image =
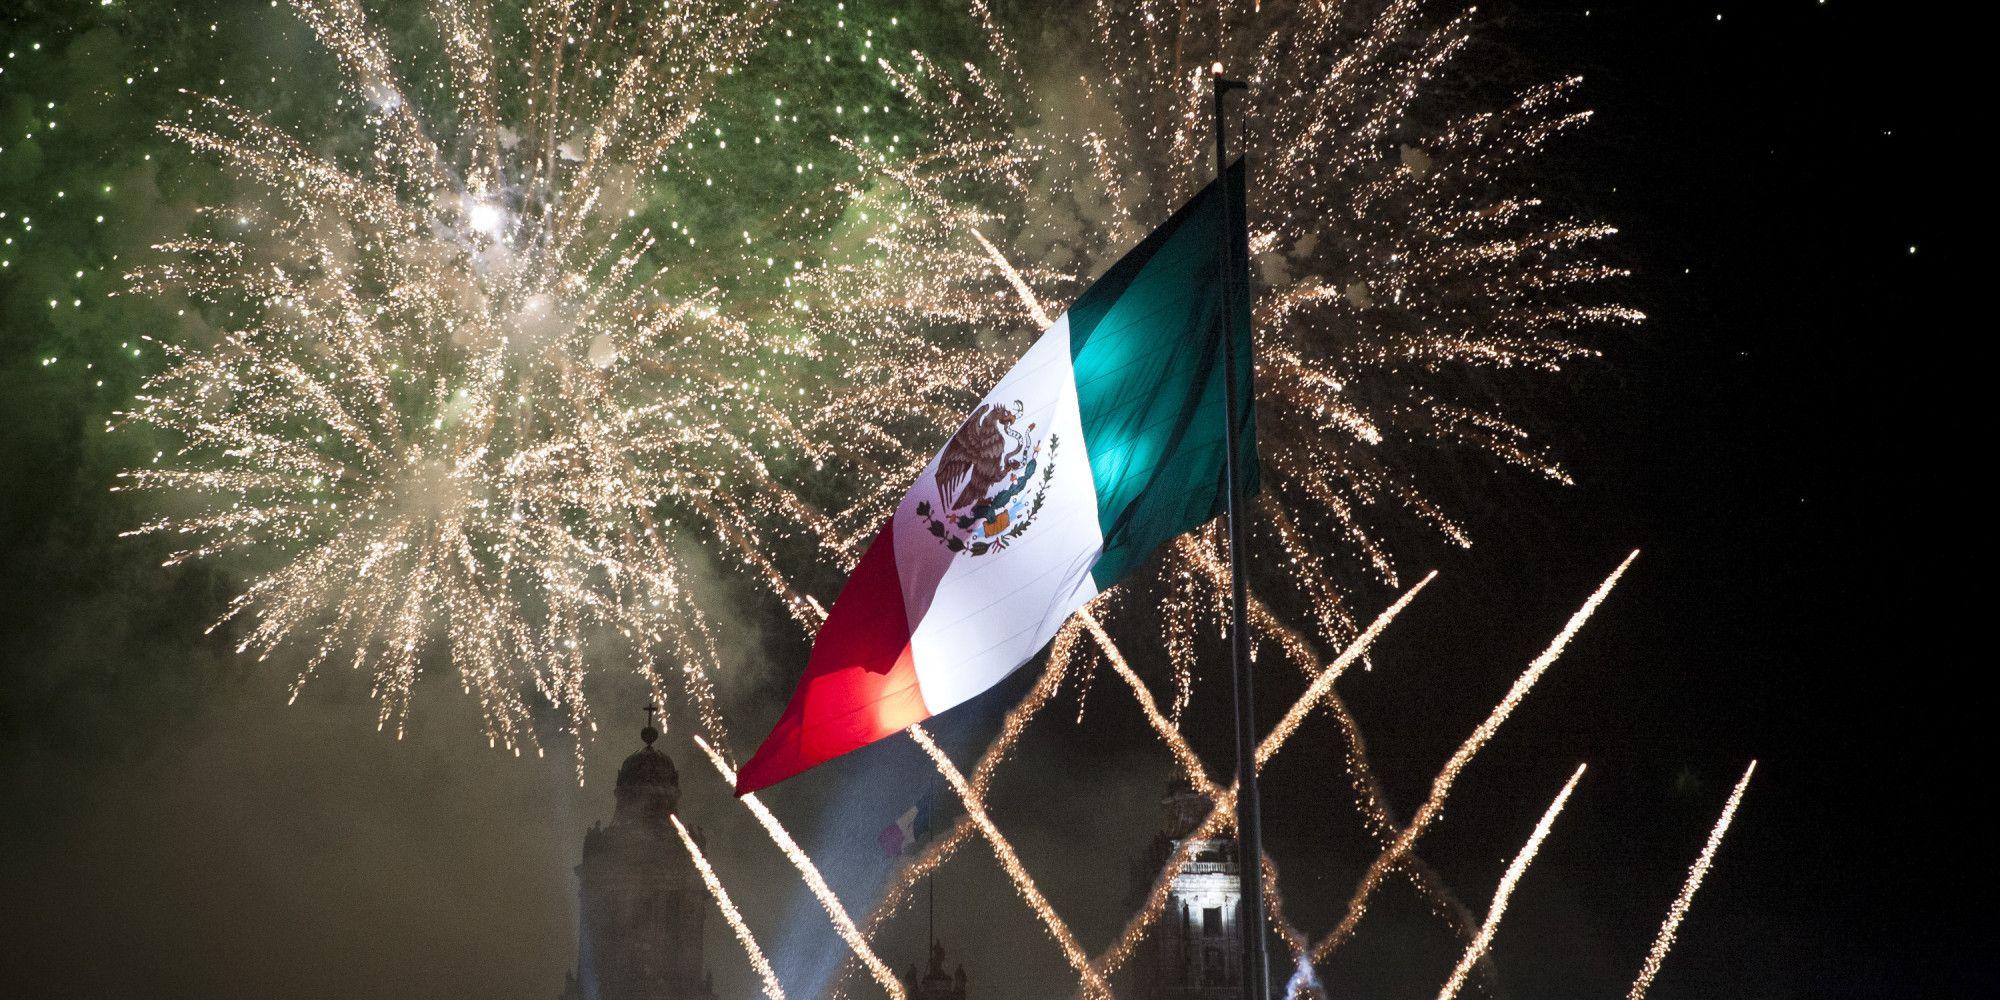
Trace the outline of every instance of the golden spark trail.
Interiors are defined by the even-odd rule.
[[[1025,698],[1005,714],[1000,732],[981,757],[970,782],[975,793],[982,801],[994,775],[1025,731],[1029,723],[1057,693],[1071,663],[1082,628],[1081,621],[1072,618],[1056,635],[1040,676]],[[891,879],[883,895],[866,917],[864,935],[871,938],[910,898],[922,880],[947,862],[977,831],[968,814],[955,820],[953,825]],[[839,978],[844,978],[852,969],[845,964]]]
[[[1141,909],[1130,918],[1119,936],[1092,964],[1098,975],[1107,979],[1125,963],[1158,919],[1168,899],[1172,883],[1191,859],[1194,841],[1215,836],[1231,824],[1237,787],[1233,784],[1212,798],[1210,812],[1184,840],[1155,881]],[[1367,651],[1385,629],[1436,574],[1431,574],[1408,590],[1378,616],[1321,672],[1338,676]],[[1256,756],[1258,770],[1279,751],[1297,725],[1284,733],[1272,732],[1260,743]],[[1181,739],[1177,730],[1170,728],[1161,732],[1172,743]],[[1330,692],[1330,685],[1316,688],[1322,696]],[[1156,708],[1148,718],[1158,715]]]
[[[1142,705],[1153,706],[1150,698],[1102,627],[1089,605],[1085,607],[1057,633],[1043,672],[1028,696],[1005,716],[1001,732],[982,757],[970,783],[970,794],[985,812],[985,798],[992,776],[1032,719],[1056,693],[1074,655],[1078,632],[1088,629],[1104,654],[1141,694]],[[899,872],[868,919],[866,932],[871,938],[883,922],[899,908],[918,884],[946,861],[978,828],[969,809],[940,840]],[[1178,744],[1202,784],[1210,788],[1199,761],[1175,731],[1169,741]],[[1060,940],[1053,926],[1048,931]],[[1159,716],[1155,705],[1150,714]]]
[[[971,782],[972,788],[983,800],[999,768],[1023,736],[1029,724],[1059,691],[1074,659],[1081,630],[1080,622],[1072,621],[1064,625],[1056,635],[1042,673],[1027,697],[1004,716],[1000,734],[978,761]],[[1088,604],[1081,613],[1089,614]]]
[[[1072,620],[1058,632],[1040,677],[1027,696],[1004,716],[1000,732],[984,753],[975,769],[971,782],[974,793],[983,800],[994,774],[1023,734],[1034,717],[1058,692],[1074,652],[1077,637],[1082,627],[1080,621]],[[867,920],[870,935],[908,899],[909,892],[927,875],[943,864],[976,831],[970,816],[960,816],[949,831],[899,872]]]
[[[1291,960],[1295,963],[1305,957],[1310,945],[1285,916],[1283,898],[1278,889],[1278,871],[1275,863],[1267,854],[1262,860],[1261,869],[1269,926],[1278,933],[1289,951]]]
[[[1118,676],[1126,682],[1148,721],[1166,744],[1195,790],[1215,802],[1227,793],[1209,778],[1203,762],[1194,752],[1179,729],[1161,713],[1150,691],[1119,653],[1095,617],[1085,616],[1084,620]],[[1270,902],[1272,926],[1279,928],[1297,961],[1304,957],[1308,945],[1282,918],[1282,897],[1277,895],[1275,868],[1267,857],[1267,895]],[[1424,865],[1415,875],[1420,889],[1447,907],[1463,908],[1454,896],[1445,891],[1434,872]],[[1308,691],[1294,706],[1294,713],[1304,717],[1301,708],[1314,700],[1335,701],[1341,715],[1345,712],[1331,696],[1331,685]],[[1363,797],[1363,808],[1376,807],[1376,821],[1394,836],[1396,829],[1373,798]],[[1462,923],[1468,926],[1463,935],[1469,940],[1476,932],[1476,923],[1468,918],[1455,920],[1448,916],[1446,921],[1456,928]],[[1393,610],[1398,610],[1434,576],[1433,572],[1417,584]],[[1412,856],[1405,861],[1406,866],[1418,861]]]
[[[1347,745],[1345,761],[1357,809],[1385,848],[1401,831],[1389,813],[1385,796],[1367,754],[1366,743],[1358,724],[1337,692],[1330,685],[1319,699],[1326,705]],[[1431,898],[1439,908],[1436,912],[1468,943],[1477,932],[1478,921],[1437,872],[1414,852],[1406,856],[1400,868],[1423,894]],[[1275,615],[1252,590],[1248,607],[1257,639],[1271,638],[1309,680],[1322,671],[1307,639]],[[1201,535],[1184,536],[1177,542],[1195,550],[1191,561],[1213,579],[1218,594],[1227,587],[1227,571],[1212,538]],[[1483,959],[1479,968],[1488,981],[1497,983],[1497,970],[1490,959]]]
[[[1139,944],[1158,921],[1170,896],[1171,886],[1192,859],[1195,841],[1218,836],[1232,824],[1236,792],[1234,783],[1213,801],[1209,814],[1184,839],[1158,877],[1140,910],[1129,918],[1120,935],[1093,964],[1099,975],[1108,978],[1130,959]]]
[[[1208,776],[1204,765],[1176,726],[1161,713],[1150,691],[1118,651],[1099,621],[1086,613],[1079,616],[1093,635],[1114,671],[1128,685],[1148,721],[1166,744],[1185,775],[1198,792],[1213,799],[1221,792]]]
[[[1697,860],[1692,867],[1661,928],[1628,994],[1628,1000],[1643,1000],[1673,943],[1679,927],[1690,909],[1693,898],[1711,865],[1757,766],[1753,759],[1732,791]]]
[[[968,230],[986,252],[987,256],[1001,272],[1028,310],[1038,329],[1045,329],[1054,323],[1043,309],[1038,298],[1007,257],[976,227],[968,226]]]
[[[1129,682],[1144,709],[1202,790],[1216,792],[1201,763],[1173,726],[1162,717],[1142,682],[1137,678],[1090,608],[1086,606],[1058,634],[1043,674],[1027,699],[1010,711],[1003,724],[1001,733],[979,762],[967,793],[977,802],[981,814],[987,813],[984,798],[993,773],[1032,718],[1055,692],[1073,654],[1078,629],[1087,629],[1116,671]],[[977,823],[970,808],[938,842],[900,872],[867,922],[867,932],[871,937],[885,918],[896,910],[921,880],[942,865],[974,831],[988,832]],[[996,844],[996,857],[1012,877],[1018,872],[1020,881],[1039,898],[1040,892],[1016,858],[1012,868]],[[1060,929],[1044,920],[1049,932],[1060,944],[1068,929]],[[1088,975],[1080,975],[1080,983],[1088,984]]]
[[[771,1000],[785,1000],[785,995],[775,972],[702,851],[678,816],[670,814],[669,818],[713,898],[746,954],[750,963],[763,982],[763,993]]]
[[[1171,751],[1195,790],[1217,802],[1227,793],[1233,804],[1233,794],[1213,784],[1200,760],[1177,727],[1161,713],[1149,689],[1126,662],[1094,615],[1081,616],[1118,676],[1126,682],[1147,719]],[[1305,968],[1309,944],[1284,917],[1282,897],[1278,891],[1275,864],[1265,858],[1266,899],[1271,926],[1278,930],[1292,954],[1293,962]],[[1452,911],[1445,919],[1470,941],[1477,932],[1476,924],[1458,901],[1426,864],[1412,874],[1419,889]],[[1287,712],[1286,734],[1294,730],[1316,701],[1331,701],[1346,728],[1353,724],[1331,689],[1331,678],[1323,685],[1315,683]],[[1359,803],[1374,823],[1394,836],[1397,831],[1375,797],[1362,794]],[[1437,575],[1433,571],[1415,585],[1390,611],[1396,612]],[[1405,862],[1406,867],[1421,864],[1413,854]],[[1482,958],[1481,966],[1490,976],[1494,970]],[[1358,733],[1352,733],[1349,739],[1359,741]],[[1178,875],[1180,861],[1172,866]]]
[[[1083,981],[1085,996],[1107,1000],[1112,996],[1108,984],[1092,967],[1089,957],[1083,950],[1066,923],[1053,909],[1026,871],[1014,850],[988,815],[979,797],[975,795],[965,777],[936,744],[920,724],[910,728],[909,733],[931,758],[940,773],[959,795],[969,815],[984,835],[1017,891],[1056,941],[1072,967]]]
[[[1463,954],[1438,995],[1438,1000],[1450,1000],[1457,995],[1473,965],[1488,951],[1515,887],[1533,859],[1588,765],[1580,765],[1543,815],[1526,843],[1510,864],[1498,885],[1487,915],[1476,938]]]
[[[1386,793],[1367,756],[1365,739],[1358,724],[1337,692],[1329,692],[1326,703],[1346,743],[1345,761],[1358,807],[1381,848],[1387,848],[1401,832],[1401,827],[1389,812]],[[1478,933],[1479,920],[1427,862],[1413,850],[1401,862],[1400,870],[1408,876],[1420,891],[1432,899],[1440,916],[1468,945]],[[1498,992],[1498,970],[1489,955],[1481,957],[1478,967],[1487,984]]]
[[[799,874],[832,923],[835,930],[854,955],[862,961],[876,981],[893,1000],[905,1000],[906,994],[899,980],[876,954],[810,858],[766,807],[751,793],[739,797]],[[706,754],[728,785],[733,788],[736,782],[736,773],[715,749],[697,735],[693,741]]]
[[[1270,759],[1332,688],[1341,675],[1371,646],[1374,639],[1438,574],[1433,570],[1410,588],[1371,625],[1369,630],[1315,677],[1305,694],[1301,696],[1257,746],[1255,757],[1259,769]]]
[[[1514,683],[1506,695],[1455,752],[1434,780],[1428,797],[1388,848],[1379,853],[1358,883],[1340,923],[1313,948],[1312,959],[1318,964],[1350,938],[1385,876],[1410,854],[1415,844],[1439,814],[1458,776],[1514,711],[1550,665],[1558,659],[1570,641],[1608,595],[1639,553],[1635,549],[1621,562],[1565,624],[1564,628]]]
[[[1161,713],[1149,689],[1118,653],[1107,634],[1093,616],[1083,617],[1117,675],[1127,683],[1147,719],[1168,747],[1195,789],[1212,801],[1233,800],[1233,793],[1213,784],[1202,762],[1189,746],[1180,730]],[[1329,683],[1323,687],[1317,685],[1297,701],[1287,716],[1298,715],[1289,728],[1294,730],[1313,701],[1325,701],[1332,707],[1350,741],[1349,767],[1356,780],[1357,803],[1373,825],[1392,839],[1400,831],[1388,816],[1372,786],[1373,775],[1360,748],[1360,734]],[[1447,910],[1443,918],[1470,943],[1477,932],[1477,922],[1433,870],[1412,853],[1403,863],[1419,889]],[[1266,857],[1266,896],[1271,925],[1279,930],[1298,965],[1309,968],[1306,958],[1310,946],[1284,918],[1282,899],[1277,889],[1275,865]],[[1392,609],[1396,611],[1436,576],[1435,571],[1424,578]],[[1497,973],[1483,957],[1479,966],[1489,978]],[[1183,860],[1177,857],[1170,866],[1177,876]]]

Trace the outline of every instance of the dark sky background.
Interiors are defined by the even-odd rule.
[[[1551,154],[1552,196],[1622,227],[1614,248],[1650,321],[1529,410],[1579,480],[1573,489],[1507,487],[1472,517],[1476,549],[1428,553],[1444,576],[1392,629],[1369,670],[1342,682],[1398,809],[1414,809],[1435,770],[1601,577],[1632,547],[1644,552],[1620,588],[1465,778],[1423,851],[1475,910],[1576,762],[1592,768],[1517,895],[1494,949],[1509,997],[1620,997],[1737,773],[1755,757],[1757,778],[1653,997],[1879,998],[1995,995],[1986,863],[1968,829],[1991,788],[1955,628],[1972,512],[1953,497],[1941,331],[1919,320],[1950,263],[1925,205],[1952,155],[1919,113],[1937,89],[1928,30],[1911,8],[1790,0],[1781,3],[1500,5],[1483,11],[1476,57],[1583,76],[1598,120]],[[286,672],[241,661],[201,633],[231,581],[210,567],[127,573],[129,506],[104,500],[105,445],[38,374],[13,310],[5,331],[4,579],[0,602],[0,996],[552,997],[574,957],[574,878],[583,828],[610,813],[610,778],[640,722],[641,693],[609,686],[596,697],[606,728],[581,789],[561,761],[522,761],[483,748],[471,707],[440,681],[421,686],[411,734],[400,743],[376,734],[364,684],[333,674],[285,709]],[[1166,760],[1126,698],[1101,677],[1081,727],[1067,698],[1043,717],[997,790],[995,810],[1057,906],[1093,945],[1114,932],[1166,778]],[[1294,919],[1309,930],[1329,927],[1367,856],[1323,721],[1277,761],[1266,785],[1268,835]],[[707,828],[716,863],[798,996],[839,957],[809,899],[689,746],[676,744],[689,818]],[[766,796],[846,892],[865,898],[884,870],[873,843],[921,770],[905,746],[844,761]],[[939,878],[939,927],[983,998],[1061,996],[1062,962],[977,848]],[[1456,947],[1402,890],[1392,889],[1327,975],[1336,996],[1431,997]],[[777,714],[789,668],[762,661],[723,693],[747,732]],[[942,726],[969,758],[1018,683],[954,713]],[[1209,682],[1192,717],[1210,761],[1226,762],[1226,684]],[[713,919],[707,953],[726,996],[749,995],[749,971]],[[921,948],[921,910],[884,938],[898,968]],[[0,209],[29,199],[20,175],[0,174]],[[1264,686],[1268,718],[1288,701],[1286,676]],[[779,660],[744,622],[743,655]]]

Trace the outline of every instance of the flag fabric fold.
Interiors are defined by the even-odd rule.
[[[1108,270],[1053,323],[973,411],[923,470],[855,567],[816,639],[806,670],[775,728],[738,774],[737,793],[752,792],[909,727],[991,688],[1042,650],[1070,614],[1139,565],[1161,544],[1219,515],[1226,506],[1224,349],[1234,351],[1240,472],[1246,494],[1257,485],[1244,204],[1244,169],[1240,160]],[[1223,337],[1223,280],[1237,288],[1228,338]],[[1233,274],[1224,275],[1224,218],[1231,224]]]

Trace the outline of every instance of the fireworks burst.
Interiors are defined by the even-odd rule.
[[[673,684],[650,664],[665,652],[709,737],[723,737],[711,694],[714,636],[689,587],[697,558],[747,565],[809,630],[819,610],[782,572],[774,546],[795,527],[849,555],[966,400],[1013,352],[992,341],[1031,334],[1098,269],[1204,181],[1206,71],[1214,62],[1247,72],[1261,94],[1242,131],[1260,176],[1253,211],[1265,482],[1253,543],[1256,564],[1285,569],[1263,600],[1310,625],[1257,631],[1306,664],[1313,639],[1342,645],[1358,628],[1348,609],[1352,554],[1390,585],[1398,573],[1380,524],[1400,510],[1464,544],[1464,528],[1421,488],[1421,454],[1464,447],[1561,479],[1561,471],[1488,396],[1468,390],[1591,354],[1571,333],[1638,317],[1593,289],[1616,273],[1590,250],[1609,228],[1543,214],[1534,199],[1503,194],[1511,167],[1587,116],[1566,106],[1569,82],[1534,89],[1495,113],[1437,115],[1423,94],[1465,45],[1468,13],[1441,17],[1401,1],[1360,19],[1317,5],[1243,13],[1158,2],[1090,11],[1088,72],[1024,72],[1005,27],[976,2],[987,58],[953,70],[919,53],[879,62],[927,133],[911,144],[842,140],[866,166],[847,215],[869,252],[833,255],[738,323],[711,294],[666,292],[654,234],[629,220],[647,178],[672,170],[714,84],[750,52],[769,7],[697,3],[656,12],[592,13],[552,0],[504,15],[474,0],[434,8],[444,84],[427,115],[355,0],[297,0],[366,117],[367,151],[345,160],[220,99],[164,130],[265,188],[275,211],[213,209],[206,232],[166,246],[174,261],[132,275],[138,291],[188,294],[242,320],[206,346],[170,345],[174,365],[146,385],[128,416],[185,438],[173,462],[130,472],[127,487],[187,494],[194,504],[140,527],[186,540],[173,560],[237,553],[253,574],[224,619],[245,618],[241,646],[263,657],[290,643],[306,654],[299,682],[336,657],[373,670],[382,724],[400,728],[425,654],[443,648],[484,708],[494,744],[540,751],[528,691],[562,708],[570,731],[591,727],[583,680],[594,650],[632,659],[658,694]],[[1223,562],[1212,532],[1175,544],[1157,578],[1176,719],[1192,695],[1197,639],[1216,630]],[[848,508],[823,515],[771,471],[775,459],[867,469]],[[841,384],[795,414],[796,371],[840,367]]]
[[[856,146],[870,172],[848,191],[876,259],[833,262],[806,275],[818,338],[858,355],[854,393],[833,402],[822,418],[862,428],[907,470],[922,463],[903,428],[950,426],[971,388],[990,384],[1016,339],[1035,333],[1106,264],[1210,178],[1209,74],[1215,65],[1253,82],[1239,143],[1255,174],[1251,204],[1263,492],[1251,524],[1253,563],[1283,575],[1256,583],[1321,641],[1337,645],[1355,631],[1349,596],[1363,582],[1399,585],[1390,536],[1412,518],[1459,545],[1471,543],[1465,526],[1426,484],[1425,463],[1464,450],[1559,481],[1568,477],[1499,402],[1506,389],[1595,353],[1577,335],[1642,318],[1601,286],[1623,272],[1600,261],[1595,248],[1611,227],[1555,215],[1518,189],[1517,167],[1589,114],[1571,106],[1573,79],[1526,90],[1493,112],[1443,112],[1429,96],[1468,42],[1470,10],[1438,16],[1418,2],[1390,2],[1365,15],[1336,4],[1207,5],[1157,1],[1089,7],[1078,62],[1028,70],[988,4],[970,4],[987,42],[984,60],[951,66],[914,52],[881,63],[928,126],[926,140],[902,154]],[[1211,531],[1174,548],[1158,575],[1164,647],[1177,672],[1174,714],[1187,704],[1198,638],[1220,631],[1219,541]],[[886,492],[863,497],[856,507],[876,513],[894,498]],[[885,491],[907,480],[882,476]]]
[[[124,488],[181,493],[191,505],[136,529],[185,540],[171,561],[234,553],[253,571],[223,620],[244,618],[241,647],[262,656],[292,644],[306,653],[299,684],[334,657],[373,671],[382,724],[401,732],[421,660],[442,648],[483,708],[493,744],[542,751],[528,714],[531,691],[559,707],[579,746],[591,724],[582,681],[593,650],[634,662],[656,694],[677,689],[712,735],[720,730],[708,680],[716,656],[710,628],[689,587],[699,559],[745,564],[803,617],[812,611],[778,573],[761,527],[775,513],[798,525],[822,522],[768,471],[773,453],[808,462],[820,454],[775,405],[786,367],[812,360],[804,345],[774,340],[724,316],[711,294],[684,298],[663,290],[655,234],[632,221],[645,182],[680,168],[680,148],[715,84],[748,54],[772,5],[698,2],[639,12],[537,0],[519,11],[460,0],[431,5],[446,74],[433,115],[422,111],[357,0],[296,0],[296,9],[341,68],[345,105],[363,109],[365,151],[346,159],[226,101],[209,97],[162,131],[221,162],[264,193],[269,210],[211,207],[204,231],[166,245],[167,261],[130,276],[138,292],[190,295],[232,324],[209,345],[168,345],[172,365],[145,385],[126,419],[175,431],[186,443],[168,462],[127,473]],[[678,683],[650,666],[656,652],[677,663]]]
[[[1385,843],[1333,932],[1313,946],[1285,922],[1275,866],[1261,868],[1302,989],[1393,870],[1455,904],[1413,852],[1456,778],[1621,576],[1621,563],[1448,764],[1410,824],[1391,822],[1334,685],[1428,577],[1364,629],[1350,611],[1357,583],[1400,586],[1393,526],[1413,520],[1460,546],[1470,535],[1422,472],[1427,456],[1467,450],[1560,482],[1567,476],[1492,393],[1594,353],[1580,335],[1642,318],[1600,289],[1620,273],[1595,255],[1608,226],[1550,215],[1511,178],[1521,162],[1589,115],[1569,106],[1574,80],[1529,89],[1490,113],[1440,114],[1426,95],[1466,45],[1470,10],[1438,16],[1413,0],[1390,0],[1365,17],[1324,3],[1241,11],[1159,0],[1089,9],[1085,66],[1026,71],[1005,28],[981,0],[970,4],[987,45],[983,60],[951,67],[915,52],[878,63],[926,128],[915,145],[845,143],[866,166],[845,219],[869,250],[806,269],[748,325],[716,296],[669,291],[652,232],[631,221],[648,178],[683,167],[677,152],[716,83],[751,51],[770,6],[697,2],[641,13],[531,0],[514,23],[475,0],[433,6],[448,99],[425,113],[356,0],[294,0],[366,117],[366,152],[344,158],[218,98],[162,129],[262,187],[272,210],[212,207],[201,233],[166,245],[171,261],[131,275],[139,292],[191,295],[232,319],[212,344],[178,345],[125,417],[184,437],[173,461],[128,473],[127,488],[184,494],[191,505],[136,529],[186,539],[172,561],[237,554],[258,567],[224,619],[244,618],[243,650],[306,652],[298,684],[336,656],[374,673],[383,726],[401,727],[424,655],[442,647],[484,709],[495,745],[540,751],[527,694],[559,706],[573,734],[592,728],[582,682],[594,650],[627,654],[658,695],[676,686],[710,738],[694,740],[729,784],[728,742],[710,688],[716,644],[690,589],[699,558],[746,565],[809,631],[821,610],[780,571],[772,522],[794,524],[850,556],[967,403],[1095,273],[1207,180],[1209,67],[1248,77],[1260,95],[1241,132],[1257,176],[1252,208],[1264,487],[1253,524],[1254,564],[1275,569],[1249,608],[1260,639],[1304,671],[1309,687],[1256,749],[1261,767],[1319,704],[1334,706],[1363,812]],[[1108,663],[1212,807],[1191,840],[1227,833],[1235,791],[1215,784],[1179,729],[1201,636],[1217,631],[1227,568],[1213,532],[1172,545],[1155,583],[1174,696],[1162,710],[1092,607],[1059,633],[1040,681],[968,778],[918,729],[912,733],[967,808],[858,927],[805,852],[755,795],[742,799],[884,994],[905,993],[870,941],[914,884],[974,838],[982,838],[1090,995],[1100,995],[1152,926],[1185,853],[1170,860],[1141,912],[1094,958],[1049,905],[983,802],[996,770],[1065,678]],[[772,461],[866,467],[847,509],[823,514],[785,486]],[[1445,994],[1483,957],[1512,888],[1577,782],[1572,777],[1508,872]],[[675,827],[769,995],[782,995],[778,980],[698,844]],[[1740,783],[1641,975],[1642,994],[1743,792]],[[794,411],[792,370],[842,368],[840,388]],[[656,652],[678,663],[677,679],[653,671]]]

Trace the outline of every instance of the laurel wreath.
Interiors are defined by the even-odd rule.
[[[1058,436],[1051,434],[1047,441],[1047,462],[1042,469],[1036,494],[1024,516],[996,538],[967,543],[960,535],[949,530],[944,521],[936,517],[929,501],[920,501],[914,510],[925,522],[930,533],[943,541],[948,550],[954,553],[965,552],[972,556],[978,556],[1005,548],[1028,529],[1042,510],[1048,486],[1053,476],[1058,445]],[[964,532],[988,519],[995,509],[1018,494],[1034,471],[1031,463],[1027,476],[1011,490],[975,504],[969,514],[951,519],[959,532]]]

